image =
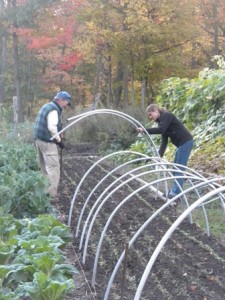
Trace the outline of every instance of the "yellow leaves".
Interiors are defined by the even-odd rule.
[[[88,30],[95,31],[96,31],[96,24],[92,21],[88,21],[87,23],[86,21],[86,26]]]
[[[123,7],[127,5],[127,3],[128,5],[130,1],[128,0],[120,0],[120,6]]]

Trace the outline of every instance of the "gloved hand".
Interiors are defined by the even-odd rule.
[[[66,148],[65,147],[65,145],[63,141],[62,140],[56,144],[62,149]]]
[[[59,149],[64,149],[65,147],[65,145],[63,141],[62,140],[59,142],[55,141],[55,143],[61,148]]]

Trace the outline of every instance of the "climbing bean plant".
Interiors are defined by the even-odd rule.
[[[176,77],[165,79],[162,83],[155,101],[159,106],[164,107],[176,115],[192,133],[195,141],[194,151],[192,151],[191,161],[193,166],[198,165],[198,169],[208,173],[215,173],[222,174],[225,167],[225,155],[220,155],[225,152],[225,140],[224,136],[225,128],[225,67],[225,62],[222,57],[218,56],[213,58],[217,61],[218,69],[213,69],[205,68],[199,73],[198,77],[193,79]],[[132,149],[146,154],[144,147],[146,145],[145,141],[138,141],[138,144],[132,144]],[[174,146],[170,143],[165,156],[168,160],[173,160]],[[145,126],[149,127],[153,125],[146,122]],[[156,147],[161,142],[156,139]]]
[[[157,97],[157,103],[165,107],[179,117],[193,133],[197,142],[196,146],[200,146],[203,143],[218,139],[225,129],[225,121],[223,118],[225,111],[224,107],[225,101],[225,63],[222,57],[216,56],[218,57],[213,58],[217,60],[218,69],[213,69],[205,68],[200,72],[198,77],[193,79],[182,78],[170,78],[163,81],[159,95]]]

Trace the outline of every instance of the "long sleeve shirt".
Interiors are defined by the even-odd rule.
[[[47,117],[47,125],[48,129],[52,136],[56,135],[58,133],[58,129],[57,127],[59,120],[58,114],[57,110],[54,110],[50,112],[49,113]],[[54,139],[56,139],[58,143],[59,141],[60,143],[61,139],[59,135],[58,135],[54,137],[56,138]]]
[[[168,142],[168,138],[170,138],[171,142],[177,147],[178,147],[188,141],[193,139],[192,135],[190,133],[185,127],[172,113],[165,111],[161,112],[160,113],[160,117],[155,121],[158,123],[158,127],[152,128],[148,128],[146,129],[149,134],[161,134],[162,136],[161,143],[159,151],[159,155],[162,157],[163,156],[167,146]]]

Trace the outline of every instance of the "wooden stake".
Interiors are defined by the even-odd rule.
[[[125,248],[125,253],[123,267],[123,275],[122,280],[121,295],[121,300],[123,300],[124,289],[125,277],[127,265],[128,252],[129,248],[128,245],[129,247],[129,243],[126,243]]]

